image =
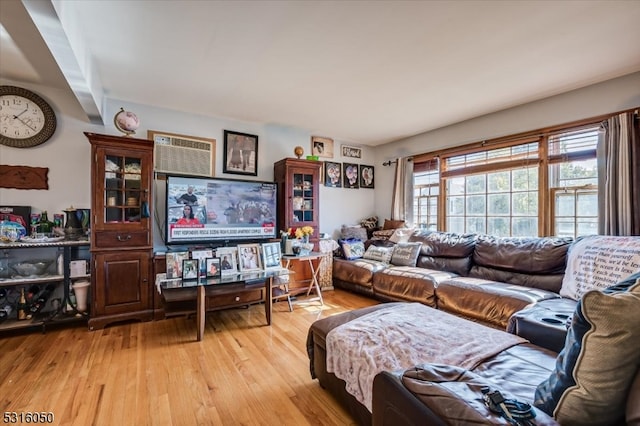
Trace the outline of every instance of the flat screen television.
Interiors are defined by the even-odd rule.
[[[178,175],[166,175],[166,244],[201,244],[242,240],[264,240],[276,237],[277,185],[272,182],[237,180],[212,177],[202,177]]]

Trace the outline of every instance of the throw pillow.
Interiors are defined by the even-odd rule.
[[[377,227],[378,225],[378,218],[377,216],[373,216],[362,220],[360,223],[361,226],[366,229],[372,229]]]
[[[638,270],[636,265],[640,264],[640,238],[625,236],[588,236],[576,240],[571,246],[567,255],[567,265],[560,292],[561,296],[577,300],[586,292],[593,289],[605,289]]]
[[[640,271],[620,283],[603,291],[594,290],[586,292],[578,303],[563,349],[557,357],[556,366],[550,377],[537,386],[534,405],[555,418],[560,424],[616,424],[624,420],[627,396],[640,362],[640,278]]]
[[[342,239],[338,241],[342,248],[344,259],[349,260],[353,260],[358,259],[363,257],[365,250],[363,241],[359,239]]]
[[[385,219],[385,221],[382,229],[384,230],[395,229],[404,227],[406,221],[402,220],[393,220]]]
[[[367,234],[367,230],[361,226],[351,226],[343,225],[341,229],[341,238],[346,240],[347,239],[359,239],[363,241],[367,240],[368,238]]]
[[[363,256],[364,259],[374,260],[386,263],[390,262],[394,249],[394,247],[383,247],[372,245],[370,245],[367,249]]]
[[[389,242],[390,241],[397,243],[405,243],[409,241],[409,237],[414,233],[414,229],[412,228],[397,228],[389,238]]]
[[[373,231],[373,235],[372,239],[377,240],[388,240],[392,236],[395,231],[396,230],[393,229],[389,230],[383,230]]]
[[[420,251],[421,243],[398,243],[394,248],[390,263],[397,266],[408,266],[415,267]]]

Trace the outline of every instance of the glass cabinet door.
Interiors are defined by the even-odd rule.
[[[294,171],[293,176],[292,198],[293,202],[293,216],[294,222],[314,222],[314,210],[316,207],[314,197],[314,175],[309,173],[295,173]]]
[[[96,159],[101,172],[98,176],[95,191],[101,191],[101,195],[97,198],[99,209],[96,213],[97,225],[112,226],[116,224],[131,225],[139,224],[144,218],[143,203],[148,202],[149,190],[149,183],[145,173],[148,160],[145,154],[134,151],[116,152],[105,151]]]

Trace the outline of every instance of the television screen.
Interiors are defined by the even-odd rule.
[[[276,221],[277,185],[272,182],[249,181],[226,179],[168,175],[166,182],[166,244],[207,243],[234,240],[255,240],[276,238]]]

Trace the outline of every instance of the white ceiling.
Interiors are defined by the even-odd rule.
[[[89,117],[104,97],[199,114],[260,123],[273,123],[307,129],[316,135],[373,146],[635,72],[640,71],[640,1],[233,1],[92,1],[50,0],[1,0],[0,21],[5,28],[0,45],[0,77],[17,81],[65,85],[73,91]],[[51,56],[41,53],[48,44]]]

